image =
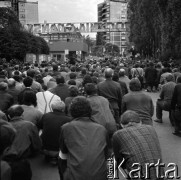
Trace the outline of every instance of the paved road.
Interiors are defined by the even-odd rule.
[[[169,164],[167,163],[174,163],[178,165],[178,172],[181,177],[181,137],[174,136],[172,133],[173,129],[170,124],[168,117],[168,112],[164,112],[163,115],[163,122],[162,124],[156,123],[153,124],[155,128],[159,138],[161,146],[163,158],[163,162],[167,165]],[[43,156],[39,156],[30,160],[31,162],[32,169],[33,173],[33,177],[32,180],[59,180],[59,177],[57,167],[53,165],[49,164],[47,164],[44,160]],[[154,106],[156,104],[156,100],[158,97],[158,93],[149,93],[149,94],[152,98],[154,102]],[[124,180],[124,178],[120,177],[120,180]],[[169,169],[173,168],[174,167],[170,167]],[[155,114],[154,117],[155,119]]]

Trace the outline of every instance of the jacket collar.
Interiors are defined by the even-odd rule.
[[[21,121],[24,120],[22,116],[17,116],[13,117],[10,121],[11,122]]]

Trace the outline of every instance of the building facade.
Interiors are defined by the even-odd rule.
[[[0,0],[0,7],[11,7],[11,1],[5,0],[7,1],[4,1]]]
[[[23,25],[28,24],[35,23],[39,23],[38,12],[38,2],[31,2],[23,1],[19,1],[18,3],[19,19],[20,21]]]
[[[98,22],[104,22],[102,23],[111,22],[127,22],[128,20],[128,15],[127,11],[128,5],[128,1],[126,0],[106,0],[102,3],[98,4]],[[126,23],[124,23],[122,28],[126,30],[122,32],[111,32],[110,28],[105,34],[104,32],[104,38],[106,42],[107,43],[111,43],[116,45],[119,46],[121,54],[122,52],[123,54],[126,50],[128,45],[129,37],[128,39],[129,33],[129,29],[126,25]]]
[[[39,33],[39,36],[43,38],[47,41],[50,48],[50,54],[51,58],[57,61],[63,62],[66,58],[66,55],[69,55],[70,58],[80,59],[79,60],[85,59],[85,56],[88,52],[88,46],[85,42],[83,36],[78,32],[68,32],[66,33]]]
[[[0,7],[11,7],[12,9],[18,17],[20,21],[23,25],[28,24],[32,24],[30,23],[36,24],[34,23],[39,23],[38,8],[38,2],[29,2],[25,0],[4,0],[6,1],[0,0]]]

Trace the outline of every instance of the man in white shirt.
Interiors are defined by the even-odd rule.
[[[51,78],[52,80],[51,72],[50,72],[47,74],[48,75],[43,78],[44,84],[46,87],[47,85],[47,84],[50,80]]]
[[[40,92],[36,93],[37,101],[37,106],[38,110],[42,112],[44,114],[50,112],[52,112],[51,104],[56,101],[59,100],[59,101],[61,100],[59,96],[55,95],[49,91],[44,91],[46,92]]]

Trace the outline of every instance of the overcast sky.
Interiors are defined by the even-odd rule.
[[[61,22],[59,23],[70,22],[97,22],[97,4],[102,2],[105,0],[38,0],[39,12],[39,22],[42,23],[43,23],[45,19],[48,23],[56,23]]]

